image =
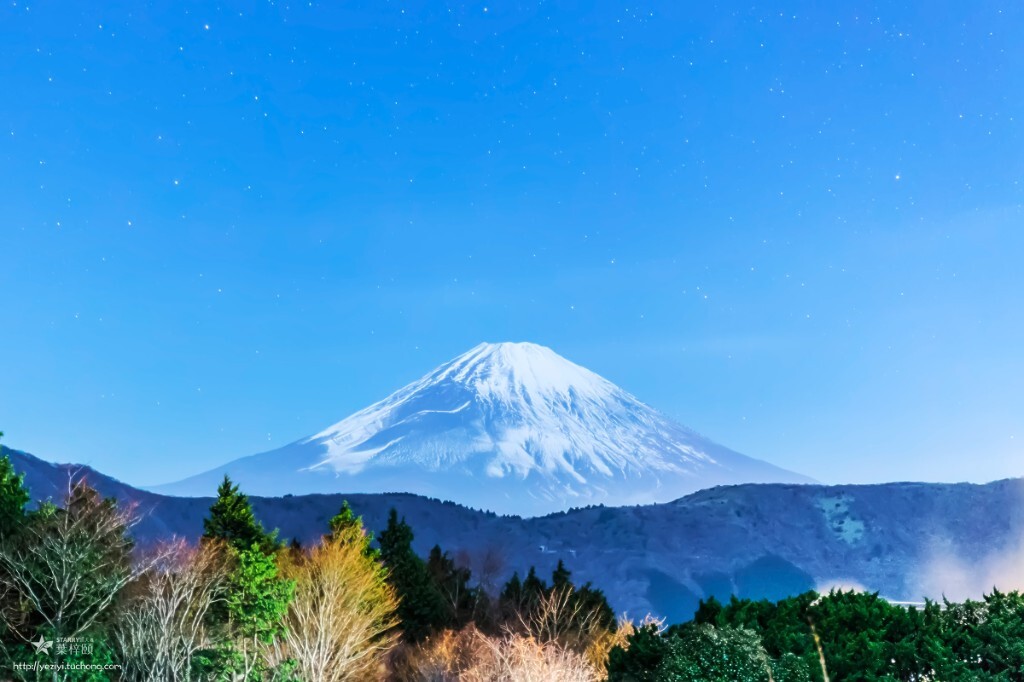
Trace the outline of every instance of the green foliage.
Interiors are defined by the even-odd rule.
[[[515,618],[518,613],[522,612],[526,604],[523,583],[519,576],[518,572],[514,572],[512,576],[504,586],[498,596],[497,609],[497,617],[499,622],[507,622]]]
[[[268,645],[284,631],[282,621],[294,588],[294,583],[279,578],[277,564],[274,556],[265,554],[255,542],[250,549],[238,552],[238,564],[227,580],[229,587],[225,601],[225,607],[230,625],[243,638],[252,639]]]
[[[1024,679],[1024,595],[1018,592],[1004,593],[995,590],[980,602],[968,601],[961,604],[946,603],[940,618],[935,618],[937,607],[930,612],[926,609],[925,626],[930,633],[939,628],[938,639],[946,646],[932,659],[937,673],[947,679],[955,679],[969,671],[979,679]]]
[[[809,666],[804,660],[792,653],[787,652],[778,659],[771,661],[772,676],[775,682],[810,682],[812,679]]]
[[[19,530],[25,519],[26,507],[30,499],[29,493],[24,484],[24,475],[16,473],[8,455],[4,455],[0,460],[0,538],[8,538]],[[4,434],[0,432],[0,438]]]
[[[661,631],[655,626],[640,627],[607,656],[609,682],[820,682],[819,643],[833,681],[921,682],[931,680],[984,682],[1024,680],[1024,594],[994,591],[979,601],[926,603],[922,609],[905,608],[868,593],[834,591],[824,596],[811,592],[775,602],[731,598],[725,605],[712,597],[700,604],[692,622]],[[29,495],[7,456],[0,459],[0,676],[12,676],[11,662],[39,659],[30,641],[81,638],[91,642],[90,651],[53,650],[48,662],[116,664],[114,626],[129,590],[146,585],[147,571],[134,561],[130,514],[80,481],[73,486],[62,507],[47,502],[28,512]],[[376,572],[379,587],[388,581],[400,599],[397,613],[407,641],[420,641],[439,630],[474,622],[480,627],[538,626],[560,644],[584,641],[588,628],[614,629],[614,616],[603,593],[589,584],[576,586],[567,567],[560,560],[548,583],[531,567],[524,580],[515,573],[500,592],[497,618],[485,612],[486,595],[471,583],[471,573],[436,545],[424,562],[412,549],[413,529],[392,510],[377,550],[347,503],[331,521],[326,543],[359,549],[350,553]],[[204,524],[206,542],[224,543],[228,563],[218,569],[226,585],[209,611],[202,612],[204,650],[196,658],[200,679],[298,682],[297,661],[269,655],[288,640],[285,625],[297,584],[290,579],[311,560],[296,542],[288,555],[257,520],[247,498],[226,477]],[[62,679],[87,681],[108,679],[102,671],[69,671]],[[378,630],[390,637],[390,614]]]
[[[233,549],[235,564],[228,577],[224,599],[213,613],[212,624],[218,634],[216,644],[199,658],[199,667],[207,676],[217,680],[260,680],[272,672],[263,655],[265,650],[285,633],[284,619],[295,588],[294,582],[281,578],[275,556],[264,551],[257,541],[249,548],[241,551]]]
[[[347,501],[343,501],[342,506],[338,514],[329,520],[330,531],[327,537],[328,541],[334,541],[339,538],[359,537],[364,548],[363,552],[366,557],[376,560],[380,559],[380,551],[372,545],[374,537],[372,532],[366,531],[361,516],[356,516]],[[359,531],[356,535],[351,534],[353,530]]]
[[[399,599],[398,613],[404,638],[411,642],[420,642],[432,633],[450,625],[450,612],[438,587],[433,580],[424,561],[412,549],[413,532],[404,519],[399,520],[395,509],[391,509],[386,529],[379,535],[380,556],[389,572],[389,580]]]
[[[542,597],[547,595],[550,591],[545,581],[537,576],[535,567],[531,566],[529,570],[526,578],[523,582],[522,593],[522,600],[526,607],[530,608],[536,605]]]
[[[204,539],[224,540],[237,551],[246,551],[256,544],[265,553],[275,553],[279,546],[274,533],[267,533],[255,517],[249,500],[229,478],[226,474],[218,489],[218,497],[210,509],[208,517],[204,519]]]
[[[660,679],[666,682],[680,682],[696,680],[705,680],[709,682],[768,682],[770,667],[769,661],[757,634],[750,630],[688,624],[669,635],[669,649],[659,669]]]
[[[629,639],[628,648],[617,647],[610,653],[608,665],[609,682],[766,682],[770,679],[780,682],[809,682],[810,677],[805,663],[793,654],[787,654],[778,660],[771,660],[765,651],[757,632],[743,628],[717,627],[707,624],[689,623],[682,626],[673,626],[662,636],[653,625],[638,629]]]
[[[76,636],[104,619],[116,592],[127,584],[131,575],[133,541],[128,534],[128,518],[118,510],[115,499],[102,499],[98,492],[83,482],[73,485],[63,509],[47,503],[25,516],[21,530],[10,544],[6,543],[0,556],[12,588],[20,595],[26,623],[40,630],[46,626],[56,637]]]
[[[444,600],[446,611],[448,626],[459,630],[473,619],[479,600],[478,590],[469,586],[471,574],[469,569],[457,565],[447,552],[442,552],[440,546],[434,545],[426,562],[427,571]]]
[[[655,625],[638,628],[628,639],[628,647],[615,647],[609,654],[607,666],[608,682],[659,682],[662,665],[671,652],[671,646],[669,640],[661,635]]]
[[[746,627],[758,633],[777,673],[774,679],[805,679],[822,680],[821,666],[814,638],[816,632],[831,678],[859,682],[879,680],[912,682],[925,679],[974,681],[1024,679],[1024,595],[994,591],[980,602],[968,601],[960,604],[927,602],[922,609],[904,608],[870,593],[834,591],[824,596],[811,592],[774,603],[735,599],[723,606],[713,599],[701,603],[694,621],[724,627]]]
[[[617,625],[615,615],[602,590],[595,588],[589,582],[575,590],[573,597],[576,603],[580,605],[580,612],[585,613],[591,613],[595,614],[597,624],[610,631],[615,632]]]
[[[276,554],[283,548],[273,533],[267,533],[255,517],[249,499],[226,476],[218,489],[218,496],[204,522],[204,540],[224,542],[228,548],[232,559],[232,567],[228,575],[226,597],[211,610],[211,624],[221,633],[219,643],[204,655],[202,662],[203,669],[216,679],[260,679],[271,672],[262,653],[284,633],[284,619],[295,588],[294,582],[280,577]]]

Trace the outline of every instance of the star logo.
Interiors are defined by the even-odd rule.
[[[52,641],[46,640],[40,634],[39,641],[30,643],[35,647],[37,654],[44,654],[49,655],[49,650],[53,643]]]

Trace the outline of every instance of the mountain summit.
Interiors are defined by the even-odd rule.
[[[806,478],[727,449],[674,422],[605,379],[542,346],[529,343],[483,343],[381,401],[316,434],[276,450],[239,459],[211,471],[157,488],[160,493],[209,496],[226,472],[248,493],[262,495],[346,492],[355,493],[410,492],[504,513],[532,516],[592,504],[620,505],[665,502],[716,484],[755,482],[809,482]]]

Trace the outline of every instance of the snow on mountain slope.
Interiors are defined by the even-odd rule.
[[[528,343],[483,343],[388,397],[314,435],[274,451],[240,459],[212,471],[156,489],[169,494],[209,495],[226,472],[251,494],[276,495],[321,492],[413,492],[498,512],[529,516],[592,504],[622,505],[664,502],[716,484],[750,482],[805,482],[809,479],[729,450],[672,421],[598,375],[563,358],[548,348]]]

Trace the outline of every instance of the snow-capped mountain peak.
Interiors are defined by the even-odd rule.
[[[595,503],[632,504],[671,500],[703,487],[728,482],[808,480],[729,450],[670,420],[609,381],[544,347],[530,343],[484,343],[444,364],[412,384],[312,436],[272,452],[237,460],[210,474],[229,473],[252,494],[319,492],[413,492],[504,512],[528,515]],[[207,474],[164,487],[174,493],[199,494],[195,487]]]
[[[435,380],[448,379],[471,387],[482,398],[510,404],[519,400],[548,399],[559,396],[568,397],[571,392],[592,397],[607,396],[616,390],[614,385],[596,374],[563,358],[547,347],[527,342],[482,343],[437,370]]]

